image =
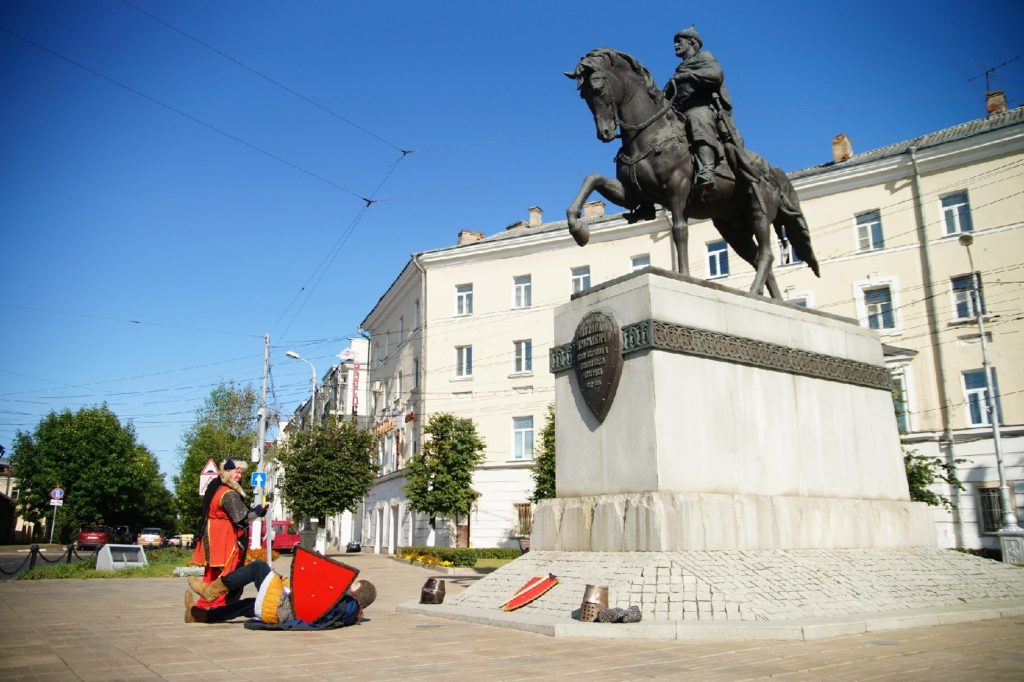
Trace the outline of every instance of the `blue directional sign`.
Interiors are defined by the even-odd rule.
[[[251,485],[255,487],[264,487],[266,482],[266,472],[253,471],[251,475]]]

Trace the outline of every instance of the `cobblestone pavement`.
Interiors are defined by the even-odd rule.
[[[258,632],[245,630],[240,622],[216,625],[183,623],[184,579],[56,581],[16,581],[0,585],[0,680],[207,680],[211,679],[324,680],[545,680],[685,679],[690,680],[1024,680],[1024,617],[992,620],[809,641],[655,641],[562,639],[513,630],[395,612],[398,604],[416,600],[424,580],[438,574],[382,556],[349,554],[344,558],[378,586],[380,596],[362,625],[328,632]],[[444,576],[448,595],[456,595],[478,576]],[[276,566],[287,570],[287,557]]]

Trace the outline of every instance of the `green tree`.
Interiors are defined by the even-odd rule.
[[[930,490],[929,486],[937,481],[941,481],[950,485],[953,490],[966,490],[956,474],[956,464],[966,463],[966,459],[955,459],[953,465],[937,457],[930,457],[921,455],[914,450],[904,450],[904,460],[911,500],[924,502],[932,506],[942,506],[950,512],[957,507],[949,499]]]
[[[469,513],[473,503],[479,496],[479,492],[471,487],[474,468],[483,462],[485,443],[478,435],[474,424],[469,419],[462,419],[448,413],[438,413],[431,416],[423,432],[429,437],[424,444],[422,454],[410,461],[406,473],[407,484],[405,490],[412,508],[430,515],[432,521],[436,516],[450,516]]]
[[[372,432],[358,427],[354,420],[334,424],[329,420],[326,424],[293,433],[279,456],[284,473],[282,493],[289,508],[296,515],[306,518],[314,517],[322,519],[346,510],[355,512],[361,499],[367,494],[377,473],[375,453],[376,439]]]
[[[183,435],[182,454],[179,472],[174,478],[176,504],[180,527],[186,532],[194,532],[199,526],[202,500],[198,493],[199,476],[208,459],[219,463],[228,457],[248,461],[257,433],[257,395],[251,387],[237,387],[230,383],[220,385],[213,389],[201,407],[197,409],[195,422]],[[243,487],[248,484],[243,479]]]
[[[556,460],[555,421],[554,404],[548,404],[547,415],[543,429],[540,434],[540,442],[531,471],[531,475],[535,483],[535,489],[531,498],[532,502],[538,502],[543,499],[555,498],[556,494]]]
[[[156,459],[143,445],[138,444],[133,424],[122,425],[116,415],[105,405],[76,411],[51,412],[41,420],[32,433],[17,432],[10,461],[17,472],[20,491],[18,502],[19,513],[31,522],[52,518],[53,507],[49,505],[49,491],[58,486],[65,490],[64,505],[57,510],[54,539],[63,543],[72,542],[80,526],[88,524],[127,525],[158,525],[169,531],[175,531],[172,498],[166,488]]]

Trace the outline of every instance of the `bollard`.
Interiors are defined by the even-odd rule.
[[[36,544],[31,545],[30,553],[29,570],[33,570],[35,567],[37,559],[39,552],[39,546],[40,545]]]

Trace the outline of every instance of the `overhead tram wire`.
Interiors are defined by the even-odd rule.
[[[94,75],[131,93],[136,95],[223,136],[315,179],[364,202],[370,202],[371,200],[352,190],[258,146],[157,99],[39,43],[32,40],[4,26],[0,25],[1,30],[47,53]],[[403,149],[403,158],[405,153]]]
[[[225,59],[259,77],[307,103],[384,144],[393,148],[404,156],[413,151],[404,149],[387,139],[295,90],[287,85],[256,69],[161,18],[127,0],[121,0],[123,4],[143,14]]]
[[[374,197],[391,177],[401,162],[409,155],[403,152],[391,165],[373,191],[370,198],[362,200],[366,203],[356,215],[335,243],[317,266],[271,328],[271,334],[287,314],[289,309],[305,294],[305,298],[301,302],[281,334],[279,338],[283,339],[301,312],[340,253],[342,248],[367,212],[377,201]]]

